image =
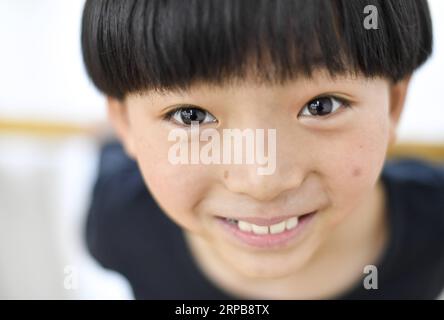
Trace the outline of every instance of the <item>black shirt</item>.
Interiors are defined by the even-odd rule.
[[[127,278],[132,288],[136,299],[237,299],[214,285],[195,264],[180,228],[165,215],[147,190],[136,163],[127,157],[118,143],[109,143],[102,148],[98,176],[94,189],[86,227],[86,238],[89,251],[103,267],[117,271]],[[336,298],[341,299],[436,299],[444,288],[444,166],[429,163],[422,160],[410,158],[386,161],[381,176],[386,193],[389,230],[389,239],[387,247],[377,265],[378,271],[378,289],[366,290],[360,280],[353,289]]]

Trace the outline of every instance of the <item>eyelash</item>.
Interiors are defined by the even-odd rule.
[[[299,116],[304,116],[318,118],[326,118],[330,116],[335,114],[339,108],[343,107],[344,108],[351,108],[352,106],[352,102],[344,98],[333,95],[322,95],[312,99],[307,103],[306,103],[301,111],[298,115]],[[325,115],[304,115],[302,114],[305,109],[313,102],[322,99],[330,99],[333,101],[333,105],[334,105],[336,101],[337,105],[332,108],[336,107],[336,109],[329,113]]]
[[[304,105],[302,109],[297,116],[311,117],[318,118],[325,118],[333,114],[335,114],[340,107],[349,108],[351,107],[351,102],[344,98],[333,95],[323,95],[314,98]],[[340,104],[335,106],[337,109],[326,115],[311,115],[303,114],[303,112],[309,105],[315,101],[322,99],[330,99]],[[209,114],[214,120],[214,121],[208,123],[218,123],[217,119],[207,111],[199,107],[192,105],[183,105],[167,112],[163,117],[163,120],[167,121],[174,122],[179,125],[186,127],[191,126],[188,124],[180,123],[176,120],[173,119],[174,116],[184,110],[187,109],[199,110],[200,111],[206,113],[205,120]]]
[[[174,122],[178,125],[186,127],[187,127],[191,126],[188,124],[180,123],[176,120],[173,119],[174,116],[184,110],[189,109],[198,110],[205,113],[206,114],[205,119],[210,115],[214,120],[214,121],[208,123],[217,123],[217,121],[213,115],[212,115],[207,111],[199,107],[192,105],[183,105],[181,106],[176,108],[168,112],[163,116],[163,120],[167,121]]]

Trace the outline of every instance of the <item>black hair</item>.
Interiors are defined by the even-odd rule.
[[[89,76],[100,91],[115,98],[122,99],[129,93],[152,89],[161,91],[187,89],[190,85],[199,81],[220,85],[234,79],[241,79],[252,70],[256,80],[271,83],[282,83],[299,75],[311,76],[314,69],[324,68],[332,75],[348,73],[362,74],[368,77],[381,76],[397,81],[410,74],[426,60],[432,51],[432,26],[427,0],[203,0],[87,0],[83,11],[81,40],[84,61]],[[363,23],[366,16],[363,9],[368,5],[374,5],[378,11],[378,29],[365,29]]]

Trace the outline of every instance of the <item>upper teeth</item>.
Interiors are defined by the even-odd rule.
[[[280,233],[286,230],[292,229],[296,227],[298,223],[298,217],[291,217],[291,218],[269,226],[261,226],[250,223],[245,221],[239,220],[237,223],[239,229],[246,232],[252,232],[259,235],[269,234],[275,234]]]

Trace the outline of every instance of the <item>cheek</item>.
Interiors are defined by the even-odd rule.
[[[197,230],[198,226],[199,218],[194,210],[199,201],[204,198],[205,191],[208,189],[209,177],[208,169],[200,165],[172,165],[168,160],[168,150],[169,146],[166,144],[159,144],[153,145],[152,141],[142,141],[137,144],[137,160],[145,182],[154,198],[165,213],[174,221],[181,226],[190,230]]]
[[[388,122],[382,121],[376,121],[372,126],[371,122],[361,126],[357,129],[342,136],[337,138],[335,143],[329,147],[328,155],[324,155],[327,160],[322,163],[322,169],[330,197],[338,212],[344,215],[352,211],[362,198],[370,194],[378,178],[384,164],[387,150],[389,136],[388,133]]]

